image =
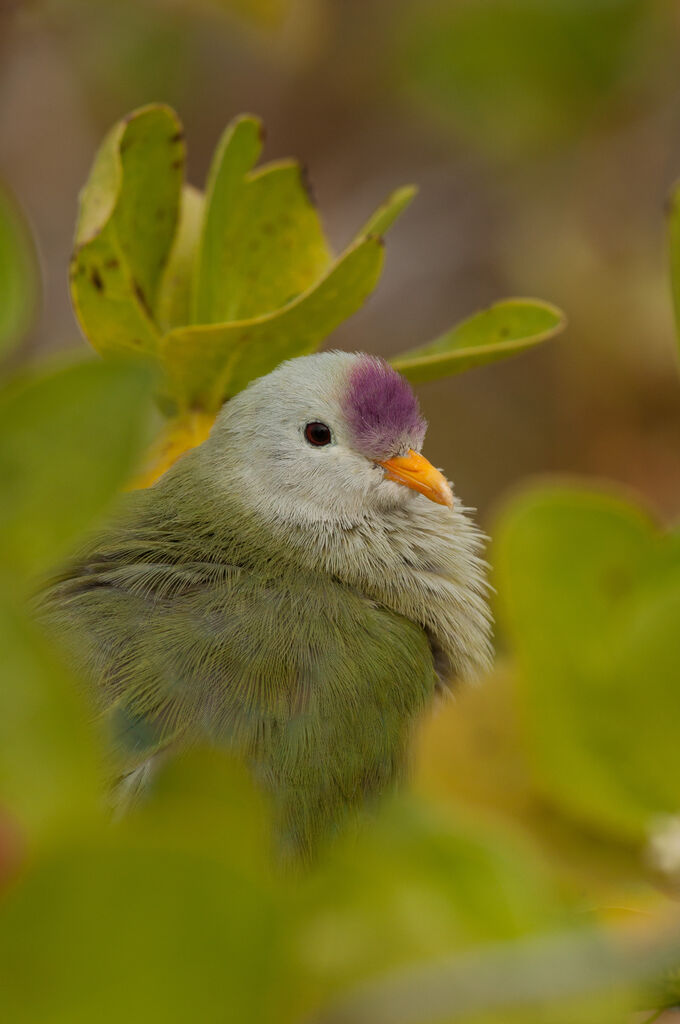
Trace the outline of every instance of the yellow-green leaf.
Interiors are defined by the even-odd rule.
[[[2,651],[0,662],[0,804],[23,829],[34,835],[52,832],[62,824],[95,813],[99,799],[100,769],[92,735],[86,721],[86,708],[77,697],[74,685],[56,656],[18,607],[16,593],[0,592],[0,644]]]
[[[207,412],[216,412],[224,400],[244,388],[253,378],[270,372],[283,360],[312,352],[343,321],[358,309],[375,286],[383,262],[383,249],[378,239],[368,238],[349,248],[318,283],[286,306],[276,312],[248,320],[212,325],[199,325],[174,330],[163,338],[160,349],[160,358],[166,373],[167,396],[179,403],[181,409],[199,408]]]
[[[510,299],[495,304],[465,320],[431,343],[395,356],[392,360],[393,366],[413,382],[418,383],[458,373],[512,356],[558,334],[566,325],[566,318],[560,310],[550,304],[532,299]]]
[[[114,126],[101,147],[82,195],[75,248],[71,266],[71,295],[76,313],[87,338],[101,353],[114,353],[126,349],[135,353],[154,354],[159,336],[155,313],[158,289],[176,229],[185,155],[182,127],[173,111],[162,105],[154,105],[138,110]]]
[[[677,541],[660,533],[641,510],[615,495],[557,486],[533,488],[513,501],[500,523],[493,552],[501,610],[518,658],[518,686],[531,761],[539,785],[569,811],[594,827],[625,839],[640,840],[654,816],[680,810],[680,691],[676,683],[680,655],[680,563]]]
[[[4,187],[0,186],[0,355],[18,341],[30,325],[36,307],[38,295],[38,278],[37,261],[30,233],[16,204]]]
[[[130,839],[111,829],[83,840],[74,835],[35,864],[4,901],[0,927],[0,1018],[13,1024],[33,1024],[50,1021],[61,1024],[134,1024],[186,1024],[189,1020],[208,1024],[291,1024],[291,1014],[286,1012],[283,973],[285,933],[273,894],[242,869],[196,849],[168,849],[162,838]],[[28,984],[29,977],[40,977],[41,984]]]
[[[198,261],[196,288],[196,323],[224,323],[263,315],[282,307],[318,281],[330,264],[331,257],[314,204],[311,200],[301,167],[295,161],[281,161],[250,172],[250,168],[260,152],[261,125],[254,118],[242,118],[227,130],[226,138],[219,148],[211,172],[205,208],[203,234]]]

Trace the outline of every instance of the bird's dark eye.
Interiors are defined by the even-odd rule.
[[[315,421],[308,423],[305,427],[304,434],[307,441],[314,446],[323,446],[328,445],[331,441],[331,432],[328,426],[321,422]]]

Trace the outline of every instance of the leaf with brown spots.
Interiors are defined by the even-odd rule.
[[[138,110],[114,126],[101,147],[82,195],[71,272],[71,291],[74,307],[83,330],[92,345],[101,353],[115,353],[123,350],[154,354],[160,337],[156,313],[159,288],[176,229],[185,154],[183,138],[175,112],[162,105],[153,105]]]

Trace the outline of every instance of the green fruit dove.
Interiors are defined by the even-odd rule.
[[[116,748],[123,795],[146,781],[158,760],[197,743],[217,745],[241,756],[271,798],[282,851],[308,856],[356,810],[392,789],[403,775],[412,726],[440,688],[483,671],[490,662],[490,623],[480,534],[444,477],[421,454],[426,426],[409,383],[384,361],[368,355],[331,352],[289,360],[241,391],[223,407],[206,442],[186,453],[154,486],[126,495],[119,516],[68,565],[43,595],[43,613],[93,687]]]

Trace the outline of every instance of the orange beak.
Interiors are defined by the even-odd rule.
[[[432,464],[421,455],[411,449],[407,455],[394,457],[379,463],[385,470],[387,478],[417,491],[436,503],[452,508],[454,503],[453,495],[446,479]]]

